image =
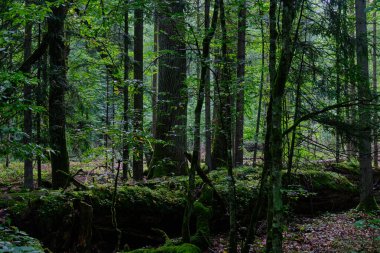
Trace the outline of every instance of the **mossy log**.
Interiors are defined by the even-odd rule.
[[[181,245],[175,246],[163,246],[158,248],[148,249],[139,249],[131,251],[128,252],[133,253],[201,253],[201,250],[196,246],[192,244],[188,244],[186,243]]]
[[[15,224],[35,237],[41,239],[44,244],[55,252],[71,251],[76,252],[86,252],[91,251],[112,252],[116,243],[116,235],[111,220],[112,190],[104,186],[86,191],[69,192],[47,191],[37,191],[29,193],[23,193],[3,194],[0,198],[0,207],[7,207]],[[156,247],[165,243],[166,239],[156,229],[164,231],[171,237],[176,237],[180,235],[185,201],[186,177],[175,177],[158,180],[148,181],[148,187],[142,186],[120,186],[116,200],[116,209],[118,226],[122,233],[122,245],[132,249],[148,246]],[[291,205],[295,211],[307,213],[323,210],[333,211],[356,206],[355,197],[358,196],[357,186],[345,177],[334,172],[312,169],[295,173],[292,180],[292,188],[285,191]],[[252,204],[257,196],[257,187],[261,169],[255,168],[238,168],[234,170],[237,181],[238,218],[241,228],[247,224]],[[226,210],[218,205],[219,202],[215,200],[202,205],[207,208],[212,207],[212,216],[210,220],[205,216],[203,220],[197,218],[195,213],[192,220],[191,231],[193,235],[197,235],[197,228],[201,227],[201,223],[210,223],[211,233],[220,230],[227,228],[228,220]],[[208,176],[223,199],[227,197],[227,173],[223,171],[212,171]],[[201,190],[203,184],[201,179],[197,177],[197,184]],[[199,200],[203,198],[201,193]]]

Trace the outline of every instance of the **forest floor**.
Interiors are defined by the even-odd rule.
[[[375,253],[380,252],[380,213],[370,215],[350,210],[350,211],[339,213],[326,213],[316,217],[294,217],[285,228],[284,237],[284,252],[307,252],[311,253],[334,252],[348,253],[361,252],[368,252]],[[220,253],[227,252],[227,235],[216,235],[212,241],[212,248],[207,252]],[[266,239],[264,233],[256,239],[251,252],[265,252]],[[265,231],[265,228],[260,229]]]
[[[344,253],[365,252],[380,252],[380,213],[370,215],[354,211],[353,209],[345,212],[335,213],[324,213],[318,216],[310,217],[295,215],[287,215],[291,218],[284,228],[284,252],[340,252]],[[80,182],[85,183],[98,185],[105,184],[111,184],[114,180],[114,171],[104,168],[101,163],[72,163],[73,171],[83,170],[76,177]],[[16,192],[20,190],[22,185],[22,163],[14,163],[11,169],[0,169],[0,192]],[[227,245],[228,239],[226,234],[219,234],[212,237],[212,246],[205,252],[216,253],[223,253],[227,252]],[[252,252],[264,252],[266,242],[265,235],[265,225],[263,222],[259,229],[259,234],[252,248]],[[49,180],[50,174],[50,170],[49,166],[44,165],[42,169],[43,178]],[[377,191],[377,200],[380,204],[380,192]],[[134,184],[132,181],[127,184]],[[0,218],[2,210],[0,210]]]

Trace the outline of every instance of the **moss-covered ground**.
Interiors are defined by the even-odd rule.
[[[115,244],[115,229],[112,224],[112,214],[111,210],[113,189],[112,184],[91,184],[83,180],[90,190],[84,191],[77,191],[70,189],[63,191],[55,191],[43,189],[31,192],[16,190],[6,191],[0,194],[0,209],[5,209],[12,222],[41,240],[52,248],[63,250],[66,245],[57,237],[73,239],[70,234],[75,228],[76,216],[78,212],[73,205],[74,200],[78,200],[88,204],[93,208],[92,231],[93,243],[93,249],[109,252]],[[116,199],[115,208],[118,227],[122,232],[122,243],[133,249],[145,246],[158,246],[165,243],[165,238],[155,232],[156,229],[164,231],[171,237],[175,237],[180,234],[187,184],[187,176],[158,178],[137,183],[133,181],[129,181],[119,184]],[[289,188],[284,189],[291,210],[309,213],[328,210],[341,210],[356,205],[354,197],[358,195],[357,182],[339,171],[323,166],[314,166],[310,168],[299,169],[293,174]],[[209,233],[214,233],[227,228],[226,211],[215,201],[206,202],[196,202],[192,230],[192,242],[204,247],[209,243],[207,237]],[[257,194],[261,171],[260,167],[242,167],[234,170],[237,183],[238,217],[240,224],[245,224]],[[228,195],[228,179],[226,169],[209,172],[209,177],[219,194],[225,199]],[[200,189],[204,188],[202,180],[197,176],[196,181],[198,198],[202,196]],[[181,251],[139,251],[143,252],[183,252]],[[206,227],[209,222],[210,228]],[[104,245],[105,240],[108,244]]]

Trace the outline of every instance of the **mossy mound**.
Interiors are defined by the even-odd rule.
[[[192,244],[186,244],[186,243],[181,245],[175,246],[164,246],[154,249],[139,249],[131,251],[127,251],[129,252],[134,253],[201,253],[201,249],[196,246]]]
[[[54,251],[61,252],[67,249],[72,249],[70,245],[78,242],[78,224],[80,209],[76,208],[75,202],[89,205],[92,209],[91,229],[92,251],[110,252],[115,248],[117,238],[115,230],[112,224],[112,215],[111,211],[113,187],[94,187],[87,191],[71,191],[63,193],[59,191],[42,191],[4,194],[0,195],[0,208],[5,207],[9,210],[13,223],[38,239]],[[183,176],[170,178],[149,180],[146,184],[142,183],[134,186],[119,186],[115,205],[117,222],[122,234],[121,246],[127,244],[131,249],[140,248],[146,246],[157,247],[167,242],[157,230],[165,231],[170,238],[177,237],[181,234],[181,227],[185,203],[187,178]],[[341,210],[348,207],[354,207],[357,203],[354,198],[358,194],[356,185],[341,174],[330,171],[325,171],[321,169],[300,170],[294,174],[291,181],[294,188],[286,190],[296,197],[289,201],[294,211],[311,214],[320,211]],[[211,190],[206,195],[201,179],[197,177],[196,182],[199,206],[196,202],[191,226],[192,242],[203,248],[206,244],[209,232],[219,231],[227,228],[228,222],[225,207],[221,207],[220,202],[213,200]],[[252,207],[257,194],[261,171],[260,168],[243,167],[234,169],[237,193],[239,224],[247,224]],[[221,196],[226,199],[228,195],[228,177],[225,169],[209,172],[208,176]]]
[[[344,176],[335,172],[319,170],[313,170],[309,169],[309,170],[300,171],[293,174],[293,182],[297,182],[305,188],[306,190],[316,192],[321,192],[326,190],[330,191],[345,192],[353,192],[353,193],[357,191],[357,187]]]
[[[15,227],[9,227],[0,225],[0,252],[7,252],[30,253],[43,253],[44,249],[38,240],[27,235],[26,233],[19,230]]]

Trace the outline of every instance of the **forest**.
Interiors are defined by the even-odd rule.
[[[0,252],[79,252],[189,253],[316,252],[380,252],[380,211],[379,122],[378,53],[379,0],[0,0]]]

